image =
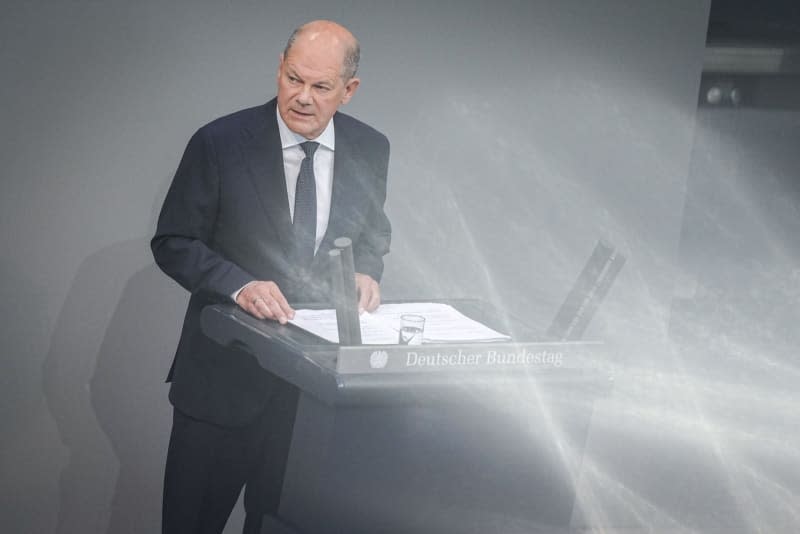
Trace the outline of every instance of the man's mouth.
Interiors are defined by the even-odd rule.
[[[302,117],[310,117],[314,115],[311,113],[307,113],[299,111],[295,109],[291,109],[291,110],[293,113]]]

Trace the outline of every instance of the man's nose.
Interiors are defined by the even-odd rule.
[[[309,105],[311,102],[311,87],[305,84],[297,96],[296,100],[303,105]]]

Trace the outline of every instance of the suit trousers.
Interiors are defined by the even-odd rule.
[[[162,519],[162,534],[218,534],[222,532],[243,487],[245,488],[244,502],[246,517],[243,534],[260,534],[264,515],[277,515],[299,393],[293,385],[280,380],[263,413],[252,422],[242,427],[223,427],[193,418],[175,408],[165,471]]]

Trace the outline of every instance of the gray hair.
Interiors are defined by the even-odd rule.
[[[348,45],[345,51],[345,55],[343,60],[342,79],[346,82],[356,75],[360,59],[360,46],[357,40],[354,39],[352,44]],[[288,57],[289,52],[299,34],[305,30],[305,24],[295,29],[290,36],[283,52],[283,58]]]

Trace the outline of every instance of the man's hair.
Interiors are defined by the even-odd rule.
[[[357,40],[354,39],[353,44],[347,47],[343,61],[342,77],[345,82],[356,76],[360,58],[360,46]],[[305,30],[305,26],[300,26],[293,31],[288,40],[283,53],[284,58],[288,57],[289,52],[299,34]]]

